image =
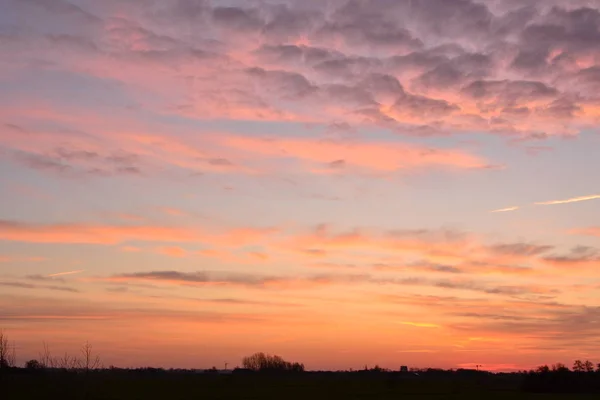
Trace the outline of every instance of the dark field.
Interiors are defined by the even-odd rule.
[[[0,382],[0,400],[79,399],[136,400],[219,399],[298,399],[307,400],[330,399],[497,399],[599,399],[597,394],[562,394],[528,393],[520,391],[521,378],[510,375],[501,376],[481,375],[466,377],[409,377],[391,374],[365,376],[360,374],[328,373],[309,373],[294,375],[273,376],[257,374],[243,375],[180,374],[174,373],[145,374],[127,373],[114,373],[101,371],[88,374],[45,372],[32,374],[18,373],[3,376]]]

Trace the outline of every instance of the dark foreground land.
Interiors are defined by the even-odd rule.
[[[495,375],[481,373],[464,376],[455,375],[445,376],[384,373],[380,374],[341,373],[309,373],[282,375],[254,374],[226,375],[165,372],[115,372],[106,370],[84,373],[50,371],[5,374],[0,380],[0,400],[74,399],[141,400],[215,399],[300,399],[304,400],[339,399],[481,399],[489,400],[503,399],[599,399],[599,394],[570,393],[536,393],[523,390],[523,376],[517,374]]]

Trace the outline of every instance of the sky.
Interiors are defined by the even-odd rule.
[[[15,344],[19,362],[38,357],[44,341],[54,354],[75,353],[88,340],[106,365],[198,368],[238,366],[243,356],[262,351],[305,363],[307,369],[355,369],[367,366],[465,368],[481,365],[492,372],[526,369],[542,364],[596,358],[600,352],[600,133],[600,1],[562,0],[163,0],[0,0],[0,283],[0,326]]]

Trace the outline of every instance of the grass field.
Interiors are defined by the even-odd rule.
[[[269,376],[257,375],[235,376],[218,376],[186,374],[162,374],[150,375],[101,373],[87,375],[47,373],[35,374],[19,374],[4,376],[0,384],[0,398],[4,400],[77,399],[136,400],[221,399],[293,399],[311,400],[326,399],[464,399],[504,400],[515,399],[597,399],[598,395],[570,394],[541,394],[520,392],[518,381],[476,377],[472,379],[426,378],[408,379],[391,375],[369,376],[334,374],[307,374],[288,376]]]

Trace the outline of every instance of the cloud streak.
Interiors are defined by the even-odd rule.
[[[86,244],[116,244],[132,240],[159,241],[190,241],[194,236],[192,232],[186,229],[155,226],[112,225],[60,224],[33,224],[3,220],[0,224],[0,240],[40,243],[63,243]]]
[[[268,288],[309,289],[322,286],[349,285],[379,285],[402,286],[420,286],[451,290],[483,293],[502,296],[514,296],[532,294],[555,294],[560,292],[555,289],[532,285],[490,285],[467,279],[430,279],[419,277],[398,278],[378,276],[374,276],[367,274],[340,274],[297,276],[274,276],[219,272],[150,271],[116,275],[105,278],[96,278],[100,281],[125,283],[130,282],[153,282],[170,285],[206,287],[214,286],[233,287]]]
[[[57,277],[69,275],[78,274],[83,272],[86,270],[72,270],[74,271],[69,271],[56,273],[47,275],[47,277]]]
[[[9,288],[26,289],[32,289],[36,290],[43,289],[48,290],[65,292],[74,293],[79,293],[79,290],[69,287],[65,286],[47,285],[41,285],[25,283],[12,281],[0,281],[0,286],[11,287]]]
[[[516,206],[512,207],[510,207],[494,210],[490,212],[492,213],[500,213],[516,211],[520,209],[520,207]]]
[[[134,241],[159,242],[203,242],[220,246],[231,247],[236,247],[255,242],[275,232],[273,228],[236,228],[224,231],[210,231],[206,229],[155,225],[111,225],[76,223],[52,224],[38,224],[16,221],[0,220],[0,240],[18,242],[41,243],[114,245]],[[184,249],[173,246],[159,249],[162,254],[184,256]],[[134,249],[126,246],[125,250],[130,251]]]
[[[580,202],[593,200],[600,199],[600,195],[587,195],[589,196],[584,196],[578,197],[562,200],[557,200],[541,202],[533,203],[536,205],[554,205],[567,204]]]
[[[470,169],[481,169],[489,167],[489,163],[478,157],[463,151],[450,149],[445,150],[405,144],[340,140],[322,140],[287,138],[267,138],[259,139],[237,136],[226,135],[216,139],[219,144],[241,152],[262,156],[267,156],[285,159],[295,159],[302,163],[310,162],[308,169],[316,173],[332,173],[332,168],[326,169],[324,165],[337,166],[336,170],[347,171],[390,172],[430,167]]]
[[[561,200],[556,200],[540,202],[533,203],[534,206],[539,206],[558,205],[575,203],[594,200],[600,199],[600,195],[590,195],[584,196],[577,197]],[[491,213],[499,213],[515,211],[520,209],[522,207],[516,206],[505,208],[491,211]]]

